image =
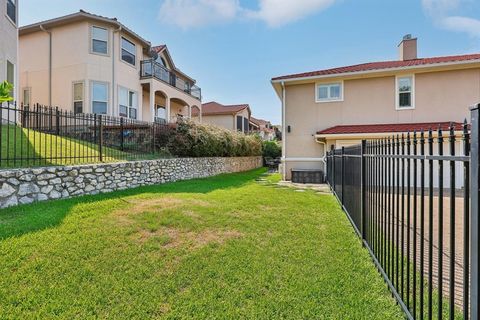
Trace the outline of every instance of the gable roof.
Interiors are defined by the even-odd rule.
[[[217,102],[213,101],[201,105],[203,106],[202,107],[202,115],[234,115],[246,109],[248,110],[250,116],[251,110],[250,112],[250,107],[248,104],[228,105],[223,105]],[[193,111],[197,112],[199,111],[194,109],[192,112],[193,114]]]
[[[389,69],[404,68],[406,69],[424,66],[433,66],[445,64],[448,64],[476,62],[480,63],[480,54],[468,54],[466,55],[462,55],[446,56],[406,60],[385,61],[366,63],[348,66],[334,68],[308,72],[286,75],[272,78],[272,81],[307,78],[313,77],[342,75],[352,73],[360,73],[372,71],[388,71]]]
[[[452,124],[457,132],[458,131],[463,130],[463,123],[457,122],[424,122],[422,123],[379,124],[361,125],[340,125],[328,128],[317,132],[318,135],[348,134],[359,134],[361,133],[365,134],[380,133],[402,133],[418,131],[419,132],[423,130],[428,131],[429,129],[436,130],[440,128],[445,131],[449,129]]]
[[[257,125],[265,125],[270,123],[270,121],[265,120],[256,118],[252,116],[251,118],[250,116],[250,121]]]
[[[195,84],[196,82],[196,80],[195,80],[181,71],[181,70],[176,67],[174,62],[170,54],[170,53],[166,44],[162,44],[160,45],[154,46],[150,49],[158,54],[164,52],[165,55],[170,63],[172,67],[175,71],[191,81]]]

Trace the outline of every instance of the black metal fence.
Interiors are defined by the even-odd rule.
[[[480,178],[478,153],[479,139],[479,111],[477,107],[472,109],[471,131],[467,123],[425,131],[402,134],[374,140],[364,141],[359,145],[333,150],[327,153],[327,180],[359,236],[368,250],[395,298],[409,319],[478,319],[479,287],[478,267],[479,259],[478,247],[479,243],[478,195]]]
[[[153,123],[124,118],[93,114],[81,114],[41,105],[27,106],[3,103],[0,107],[2,119],[0,123],[0,167],[9,167],[74,164],[123,160],[146,159],[156,157],[161,151],[161,142],[163,135],[171,128],[165,123],[155,122]]]

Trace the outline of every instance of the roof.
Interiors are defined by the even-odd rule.
[[[463,129],[463,123],[457,122],[425,122],[423,123],[413,123],[391,124],[380,124],[358,125],[340,125],[328,128],[317,132],[318,135],[343,134],[355,134],[364,133],[368,134],[377,133],[389,133],[412,132],[432,129],[434,130],[441,129],[447,131],[452,124],[457,132]]]
[[[177,67],[176,66],[169,52],[168,48],[166,44],[162,44],[160,45],[154,46],[150,49],[158,54],[165,52],[165,54],[167,57],[167,58],[171,64],[172,69],[173,69],[178,73],[191,81],[195,84],[196,82],[196,80],[192,78],[183,72]]]
[[[286,75],[272,78],[272,81],[314,77],[321,76],[330,76],[339,75],[356,72],[364,72],[380,70],[385,70],[397,68],[411,68],[419,66],[426,66],[449,63],[470,62],[480,62],[480,54],[469,54],[463,55],[446,56],[405,60],[386,61],[366,63],[348,66],[333,68],[309,72]]]
[[[270,121],[265,120],[252,117],[251,116],[250,121],[257,125],[265,125],[270,123]]]
[[[233,115],[247,108],[250,114],[250,108],[248,104],[228,105],[223,105],[217,102],[213,101],[203,104],[202,105],[202,115],[225,115],[231,114]],[[198,113],[198,110],[194,111]],[[194,110],[192,110],[193,114]]]
[[[19,30],[19,36],[26,34],[38,31],[40,31],[42,27],[46,29],[53,27],[59,26],[74,22],[80,21],[85,19],[89,19],[112,24],[122,28],[122,31],[142,42],[143,46],[149,48],[151,45],[151,43],[118,21],[117,18],[111,18],[103,16],[90,13],[83,10],[79,10],[81,11],[75,13],[59,17],[52,19],[42,21],[32,24],[20,27]]]

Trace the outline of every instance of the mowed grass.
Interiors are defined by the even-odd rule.
[[[67,137],[58,136],[27,129],[12,125],[2,125],[1,130],[1,141],[0,168],[17,167],[24,167],[48,165],[62,165],[92,163],[100,162],[99,146],[97,144]],[[134,159],[135,155],[112,148],[107,147],[103,147],[103,162],[111,162]],[[149,158],[153,158],[152,154]]]
[[[279,176],[268,176],[265,181],[255,181],[265,173],[263,169],[249,172],[140,188],[115,193],[35,204],[0,210],[0,319],[59,318],[184,319],[403,319],[403,315],[387,290],[384,283],[333,196],[278,187],[274,183]]]

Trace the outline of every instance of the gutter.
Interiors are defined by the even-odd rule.
[[[49,75],[48,84],[48,97],[49,95],[48,102],[49,106],[52,106],[52,32],[46,29],[45,29],[43,25],[39,25],[39,27],[42,31],[47,33],[49,36],[49,64],[48,71]]]

